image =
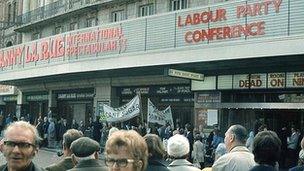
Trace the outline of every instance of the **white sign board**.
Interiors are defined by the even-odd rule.
[[[190,72],[178,70],[173,69],[169,69],[168,71],[168,75],[170,76],[184,78],[194,80],[202,81],[204,80],[204,76],[203,74]]]

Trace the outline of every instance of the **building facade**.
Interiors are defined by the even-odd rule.
[[[175,124],[183,125],[189,122],[197,126],[202,125],[206,127],[217,123],[224,129],[233,123],[243,123],[248,129],[253,129],[257,121],[266,123],[272,129],[293,125],[302,126],[303,104],[303,43],[304,26],[303,13],[304,2],[291,0],[247,1],[226,1],[170,0],[122,1],[118,0],[106,1],[83,0],[63,1],[35,1],[23,0],[22,5],[22,14],[17,17],[17,25],[13,32],[21,35],[22,44],[0,49],[1,83],[16,86],[19,90],[9,98],[16,99],[16,113],[20,116],[30,112],[32,117],[45,116],[50,109],[57,117],[87,121],[97,113],[99,106],[104,103],[117,107],[127,102],[137,94],[141,94],[142,110],[145,117],[148,97],[161,110],[171,105]],[[204,74],[205,81],[197,81],[176,77],[171,77],[166,74],[167,69],[175,69]]]

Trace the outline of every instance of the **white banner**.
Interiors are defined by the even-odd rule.
[[[171,108],[169,105],[165,110],[162,111],[158,110],[150,100],[149,98],[148,101],[148,106],[147,122],[150,123],[157,123],[161,125],[166,125],[164,124],[169,123],[173,129],[174,126],[172,115]]]
[[[103,104],[103,113],[100,114],[100,119],[101,121],[114,122],[122,122],[130,119],[139,115],[140,113],[140,111],[139,96],[137,95],[128,103],[122,106],[117,108],[113,108],[105,104]]]

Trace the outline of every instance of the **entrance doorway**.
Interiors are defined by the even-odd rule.
[[[283,126],[289,128],[292,126],[299,129],[304,127],[304,109],[221,109],[220,122],[221,128],[225,129],[224,133],[230,125],[236,124],[240,124],[246,127],[248,131],[252,130],[253,131],[257,129],[257,123],[261,124],[265,124],[269,130],[274,130],[272,131],[279,132]]]

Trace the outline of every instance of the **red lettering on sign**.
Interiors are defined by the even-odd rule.
[[[251,4],[237,6],[236,13],[237,18],[239,18],[249,16],[255,16],[265,14],[263,15],[268,15],[269,9],[271,5],[272,5],[275,10],[276,13],[279,13],[279,9],[282,2],[282,0],[270,0],[268,1],[267,1]]]
[[[261,22],[246,24],[245,26],[239,25],[234,26],[230,27],[225,27],[211,28],[207,30],[196,30],[192,32],[190,31],[186,32],[185,37],[184,37],[186,42],[189,43],[197,43],[201,41],[210,40],[217,40],[230,38],[234,38],[244,36],[251,36],[264,35],[265,33],[265,23],[266,22],[262,21]]]
[[[183,21],[181,16],[178,16],[178,19],[177,26],[180,27],[191,25],[195,25],[203,23],[213,22],[224,21],[222,20],[227,20],[226,15],[226,10],[224,9],[218,9],[215,11],[205,11],[201,13],[188,14],[185,19],[185,21]]]

